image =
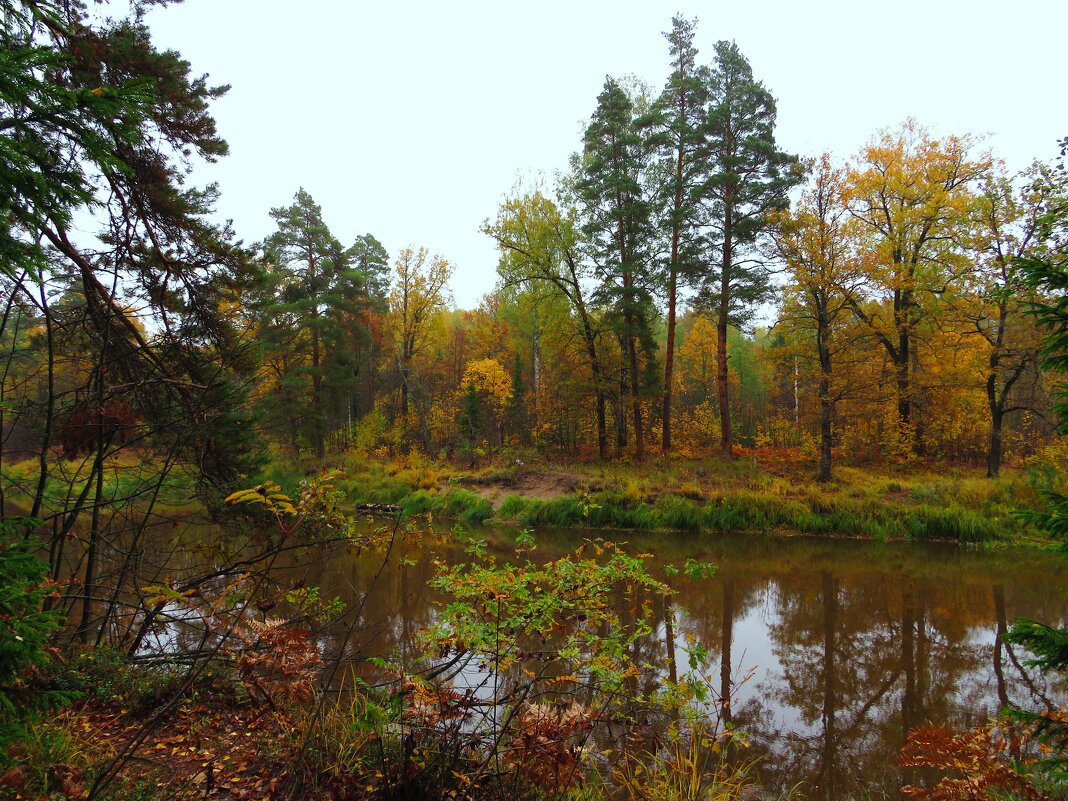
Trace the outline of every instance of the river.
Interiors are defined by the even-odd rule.
[[[898,797],[897,788],[914,778],[895,764],[909,729],[924,723],[971,727],[985,722],[1008,704],[1034,709],[1068,702],[1065,686],[1026,667],[1027,653],[1004,643],[1001,635],[1021,616],[1060,626],[1068,625],[1068,560],[1038,549],[970,549],[948,544],[737,535],[613,532],[629,551],[650,553],[649,572],[664,577],[664,566],[693,559],[717,565],[714,575],[690,579],[683,571],[666,578],[675,591],[668,606],[658,598],[660,622],[637,646],[639,661],[665,666],[671,642],[680,668],[686,664],[685,643],[700,642],[709,652],[705,672],[715,692],[731,701],[716,712],[749,738],[745,760],[754,762],[754,777],[771,797],[796,786],[808,797],[836,801],[864,797]],[[439,530],[435,535],[401,538],[389,552],[305,549],[289,553],[272,595],[279,598],[293,585],[317,586],[323,598],[341,597],[349,611],[320,635],[324,656],[340,653],[357,673],[369,657],[419,658],[418,631],[433,624],[444,598],[428,586],[435,573],[435,559],[447,565],[468,559],[464,539],[483,538],[498,560],[515,559],[513,529],[482,528],[460,534]],[[169,557],[157,546],[159,577],[195,574],[218,558],[211,555],[226,543],[215,528],[190,523],[175,531],[168,523],[156,536],[167,540]],[[580,530],[535,531],[539,560],[566,555],[584,540]],[[200,637],[177,626],[155,627],[144,647],[171,650]],[[645,679],[654,685],[666,677],[663,670]],[[153,559],[142,547],[138,559]],[[285,603],[270,613],[285,614]]]
[[[835,539],[616,532],[629,548],[652,554],[650,571],[691,558],[717,564],[716,574],[703,579],[673,575],[674,637],[663,623],[641,645],[643,659],[664,664],[668,642],[674,641],[680,665],[687,636],[708,648],[710,682],[731,703],[722,711],[732,726],[747,733],[757,781],[773,794],[798,785],[808,798],[897,797],[896,789],[911,777],[895,764],[909,729],[926,722],[966,727],[981,724],[1008,704],[1034,708],[1066,702],[1066,689],[1025,667],[1027,654],[1002,642],[1001,635],[1020,616],[1062,626],[1068,621],[1068,562],[1054,555],[1031,549],[970,550],[947,544],[887,543]],[[446,537],[430,545],[398,545],[383,566],[382,554],[338,554],[292,567],[294,577],[319,587],[324,598],[336,595],[361,611],[323,641],[327,648],[344,641],[349,657],[416,655],[416,632],[433,623],[442,598],[427,586],[434,573],[434,558],[449,564],[465,558],[462,544]],[[582,531],[536,531],[540,559],[561,556],[582,541]],[[502,560],[511,553],[512,531],[487,529],[475,531]]]

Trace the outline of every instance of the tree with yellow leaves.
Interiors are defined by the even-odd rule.
[[[847,300],[854,313],[874,334],[892,362],[895,373],[899,440],[912,443],[917,423],[913,412],[917,401],[913,377],[919,367],[916,337],[922,321],[929,315],[933,299],[971,266],[959,246],[966,233],[977,184],[988,172],[992,163],[988,155],[972,158],[973,140],[970,136],[936,139],[913,119],[906,120],[898,131],[882,130],[854,159],[845,178],[843,193],[859,237],[859,254],[865,278],[863,290],[848,293]]]
[[[466,393],[461,414],[474,418],[466,421],[466,426],[476,433],[494,432],[495,445],[503,441],[503,426],[504,414],[513,396],[513,382],[507,370],[494,358],[486,358],[469,362],[466,366],[461,381],[461,390]]]
[[[844,346],[839,337],[840,319],[848,308],[848,298],[857,291],[860,279],[848,232],[849,214],[843,194],[845,174],[843,169],[833,166],[829,154],[824,153],[815,164],[808,183],[795,209],[776,214],[775,248],[787,267],[791,280],[786,289],[779,327],[797,333],[812,344],[801,354],[818,362],[818,379],[820,446],[817,481],[825,482],[831,479],[832,433],[835,399],[832,395],[833,357]]]
[[[439,255],[430,256],[426,247],[421,247],[417,250],[408,247],[401,250],[395,263],[393,283],[389,298],[389,319],[395,347],[395,355],[401,383],[401,416],[408,417],[411,388],[411,373],[412,361],[427,345],[431,319],[438,312],[444,310],[449,301],[448,282],[453,270],[452,265]]]

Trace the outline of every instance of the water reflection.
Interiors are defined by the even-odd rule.
[[[668,534],[629,537],[634,548],[655,552],[654,568],[691,557],[720,565],[711,579],[670,578],[678,594],[669,601],[659,600],[663,623],[652,636],[636,644],[636,658],[663,665],[663,680],[687,666],[687,641],[695,639],[708,647],[722,700],[722,719],[749,733],[760,781],[770,790],[802,785],[808,796],[830,800],[891,793],[906,779],[894,762],[908,730],[923,722],[978,725],[1008,703],[1031,707],[1065,700],[1065,693],[1023,667],[1024,656],[1002,640],[1008,624],[1021,615],[1061,624],[1068,613],[1065,567],[1058,558],[1037,552],[970,552],[948,547],[790,539],[686,537]],[[348,641],[350,653],[415,656],[413,634],[433,622],[436,597],[427,587],[435,557],[449,562],[464,558],[460,547],[441,545],[428,551],[411,549],[383,571]],[[356,597],[378,568],[373,559],[328,561],[314,579],[328,592]],[[545,559],[565,553],[579,538],[572,532],[543,532],[539,549]],[[497,535],[492,543],[503,558],[508,556],[507,535]]]
[[[1019,616],[1064,625],[1068,616],[1066,564],[1056,556],[1034,551],[975,552],[946,546],[746,537],[664,535],[623,535],[634,549],[655,553],[650,569],[657,575],[666,563],[679,564],[690,558],[720,566],[712,578],[667,577],[677,594],[653,600],[662,624],[634,647],[636,660],[663,666],[660,674],[646,677],[644,691],[688,669],[687,643],[698,641],[709,650],[707,672],[723,703],[717,710],[724,721],[750,734],[751,749],[741,758],[756,759],[760,783],[774,792],[801,784],[806,796],[831,800],[890,794],[908,778],[894,765],[909,728],[925,722],[970,726],[983,722],[1008,703],[1033,708],[1068,700],[1064,687],[1051,686],[1024,666],[1026,655],[1003,641],[1008,626]],[[399,540],[386,558],[381,552],[357,556],[337,549],[326,558],[314,551],[293,554],[274,592],[299,582],[320,587],[323,598],[339,595],[350,611],[320,635],[325,655],[342,653],[353,671],[373,656],[418,659],[418,631],[433,624],[442,597],[428,587],[437,559],[449,564],[466,559],[462,544],[450,538],[426,546]],[[555,558],[573,549],[582,539],[577,532],[540,531],[538,558]],[[500,559],[513,558],[510,531],[481,532]],[[168,571],[204,569],[193,558],[187,566],[169,562]]]
[[[1019,616],[1063,621],[1064,568],[1058,561],[1035,554],[970,554],[944,548],[794,541],[774,543],[779,552],[774,558],[749,542],[718,543],[712,558],[721,564],[720,574],[704,588],[683,587],[679,597],[680,625],[719,649],[722,692],[735,694],[728,711],[732,724],[751,733],[766,786],[785,788],[804,782],[809,797],[837,799],[898,787],[904,778],[893,764],[909,729],[924,722],[975,725],[1010,703],[1034,708],[1063,697],[1022,668],[1022,656],[1002,641],[1007,621]],[[748,665],[757,668],[752,680],[737,687],[732,684]]]

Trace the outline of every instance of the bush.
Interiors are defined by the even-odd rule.
[[[0,619],[0,749],[4,748],[24,734],[24,725],[34,711],[64,698],[53,693],[35,692],[25,684],[25,674],[28,668],[44,665],[49,659],[45,648],[51,633],[58,625],[57,614],[43,610],[45,597],[53,590],[47,579],[47,565],[33,554],[33,540],[22,538],[25,533],[40,523],[31,519],[0,520],[0,609],[3,613]],[[0,750],[0,761],[5,754]]]

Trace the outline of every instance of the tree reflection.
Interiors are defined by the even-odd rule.
[[[850,559],[848,547],[808,544],[808,551],[769,563],[762,556],[752,560],[724,555],[720,574],[704,588],[682,588],[679,627],[708,643],[719,664],[719,692],[735,700],[724,708],[724,719],[750,733],[760,774],[768,787],[804,786],[807,795],[824,799],[842,799],[897,788],[903,778],[895,766],[897,754],[911,728],[927,721],[967,725],[997,713],[1014,687],[1030,696],[1026,671],[993,670],[996,684],[991,681],[991,660],[1011,659],[996,635],[1005,629],[1004,594],[981,563],[971,561],[940,576],[923,564],[900,559],[883,569],[860,549]],[[771,652],[753,685],[739,688],[739,649],[760,648],[759,637],[767,636]],[[1025,593],[1017,583],[1017,615],[1040,601],[1037,592]]]

